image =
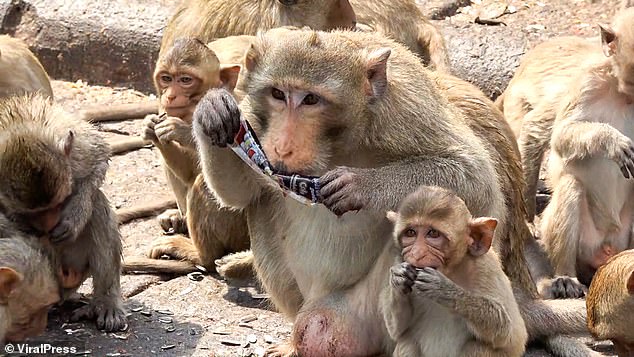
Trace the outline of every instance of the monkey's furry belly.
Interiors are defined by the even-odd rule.
[[[408,332],[407,337],[410,342],[419,346],[420,356],[431,357],[443,357],[460,356],[464,345],[468,341],[469,337],[466,322],[463,318],[434,302],[420,299],[416,303],[421,310],[425,310],[422,314],[418,314],[414,317],[419,328]]]
[[[284,252],[288,258],[289,266],[301,285],[300,289],[304,293],[317,290],[331,290],[352,285],[367,274],[376,260],[387,240],[391,239],[392,228],[384,213],[368,211],[350,212],[338,217],[322,205],[307,206],[286,198],[286,209],[293,218],[287,224]]]

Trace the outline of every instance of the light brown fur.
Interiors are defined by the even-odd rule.
[[[60,300],[60,295],[57,280],[52,268],[52,262],[43,250],[36,237],[27,237],[13,232],[15,236],[0,238],[0,345],[6,341],[21,341],[26,338],[36,336],[45,331],[49,308]],[[5,234],[10,233],[6,229],[7,222],[0,219],[0,229]]]
[[[89,276],[93,277],[93,298],[90,304],[75,311],[72,318],[96,318],[97,327],[110,331],[122,329],[127,324],[120,291],[119,272],[121,256],[121,240],[114,213],[100,188],[104,180],[108,166],[108,146],[95,128],[68,113],[41,95],[26,95],[0,100],[0,216],[8,224],[0,226],[5,232],[0,236],[9,237],[22,233],[49,239],[56,264],[70,280],[77,280],[71,276],[81,275],[80,283]],[[65,297],[74,291],[79,284],[71,284],[73,288],[64,290]]]
[[[5,97],[9,95],[34,92],[39,92],[53,99],[53,93],[48,75],[41,64],[23,41],[6,35],[0,35],[0,97]]]
[[[588,328],[595,338],[602,340],[612,339],[619,357],[628,357],[634,355],[634,321],[631,316],[634,306],[634,250],[628,250],[620,253],[610,259],[607,264],[598,269],[590,286],[586,301],[588,312]]]
[[[395,209],[401,198],[421,184],[432,184],[455,190],[475,215],[496,217],[501,227],[496,234],[502,256],[523,246],[520,236],[502,237],[500,232],[508,233],[507,207],[492,155],[510,155],[493,153],[465,121],[460,110],[452,105],[434,83],[433,76],[413,54],[398,44],[373,33],[290,31],[284,35],[259,39],[248,52],[245,59],[244,88],[246,95],[240,106],[241,115],[250,122],[261,141],[274,166],[283,169],[294,165],[296,174],[321,175],[321,205],[306,207],[282,195],[277,185],[256,174],[223,146],[237,127],[237,109],[224,92],[212,91],[200,102],[194,115],[194,127],[205,178],[222,205],[244,210],[247,214],[256,271],[278,309],[296,321],[292,343],[275,351],[281,356],[294,352],[341,356],[378,353],[382,351],[381,342],[386,336],[381,317],[375,313],[383,280],[370,278],[393,263],[377,259],[385,246],[384,238],[391,231],[390,224],[380,213],[387,209]],[[578,306],[557,325],[550,323],[569,313],[535,300],[530,288],[521,281],[512,281],[518,284],[518,301],[532,309],[522,308],[531,338],[585,330],[585,309],[578,311]],[[305,134],[306,140],[297,141],[284,137],[286,131],[270,131],[272,127],[297,118],[313,121],[316,129]],[[521,254],[513,254],[520,266],[505,268],[530,278]],[[301,156],[313,152],[313,161],[300,169]],[[285,101],[273,97],[272,87],[282,91]],[[303,104],[309,94],[325,99]],[[319,61],[307,61],[317,55]]]
[[[632,141],[634,130],[632,123],[634,116],[634,86],[629,84],[634,55],[634,31],[631,26],[634,19],[634,9],[628,9],[616,17],[612,29],[603,26],[604,49],[609,56],[594,64],[578,75],[567,89],[568,95],[563,97],[554,124],[548,168],[547,183],[553,192],[552,200],[542,215],[541,231],[545,247],[556,274],[577,277],[583,284],[588,285],[596,269],[612,255],[633,246],[632,233],[634,206],[629,199],[634,192],[634,148]],[[616,37],[611,38],[612,30]]]
[[[381,295],[381,308],[388,331],[395,344],[394,356],[522,356],[528,336],[508,278],[504,273],[496,254],[490,249],[497,220],[488,217],[472,218],[463,201],[450,191],[436,187],[423,186],[406,197],[401,204],[398,212],[389,212],[387,217],[395,223],[394,233],[395,244],[387,247],[384,253],[394,258],[395,263],[390,270],[389,282]]]

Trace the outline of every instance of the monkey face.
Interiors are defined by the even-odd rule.
[[[281,16],[286,22],[282,25],[292,25],[307,26],[314,29],[321,30],[330,30],[338,28],[343,29],[353,29],[356,24],[356,15],[351,5],[348,0],[329,0],[325,1],[305,0],[279,0],[280,7],[280,11],[287,16]]]
[[[425,225],[409,224],[399,235],[399,239],[402,249],[402,254],[404,261],[417,268],[431,267],[437,269],[445,265],[445,254],[449,246],[449,240],[445,234],[430,225]]]
[[[155,79],[161,94],[160,99],[161,106],[168,115],[183,119],[190,118],[196,105],[202,96],[203,92],[201,89],[202,83],[201,79],[188,73],[183,73],[177,74],[164,71],[158,73]]]

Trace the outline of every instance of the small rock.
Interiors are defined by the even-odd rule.
[[[175,331],[175,327],[173,326],[169,326],[164,330],[168,333],[174,332]]]
[[[74,354],[75,355],[77,356],[90,355],[92,354],[92,351],[90,350],[86,350],[84,351],[79,351]]]
[[[169,310],[156,310],[157,313],[165,315],[174,315],[174,313]]]
[[[221,335],[231,335],[231,332],[225,329],[220,329],[212,331],[212,334]]]
[[[264,337],[264,341],[269,344],[272,344],[274,341],[272,336],[270,335],[265,335]]]
[[[247,337],[247,341],[250,343],[255,344],[257,341],[257,336],[254,334],[249,334]]]
[[[122,335],[118,335],[113,333],[112,336],[117,339],[122,340],[127,340],[128,338],[128,336]]]
[[[270,295],[262,293],[260,294],[252,294],[251,298],[252,297],[254,299],[259,299],[257,300],[264,299],[268,299]]]
[[[161,346],[162,351],[163,350],[167,350],[172,349],[176,347],[176,345],[172,344],[167,344],[169,345],[165,345]]]
[[[237,325],[240,327],[243,327],[252,329],[254,327],[250,325],[251,324],[241,322]]]
[[[144,311],[140,311],[140,315],[141,314],[145,316],[152,316],[152,312],[148,310],[142,310]]]
[[[248,323],[254,321],[258,319],[258,317],[254,315],[248,315],[244,317],[240,320],[240,323]]]
[[[204,279],[204,275],[200,272],[192,272],[187,275],[190,280],[195,281],[200,281]]]
[[[221,339],[220,342],[221,344],[231,346],[239,346],[243,344],[239,341],[228,339]]]
[[[265,356],[266,350],[262,347],[256,347],[254,350],[254,355],[258,357],[263,357]]]
[[[158,321],[165,324],[168,324],[173,322],[173,319],[171,317],[167,316],[163,316],[158,318]]]
[[[196,268],[203,272],[207,272],[207,269],[204,267],[200,265],[195,265]]]

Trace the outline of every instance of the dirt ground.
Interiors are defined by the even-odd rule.
[[[114,356],[146,356],[150,355],[173,356],[261,356],[266,347],[289,337],[291,324],[271,309],[265,295],[253,281],[227,283],[212,273],[200,281],[194,281],[185,276],[175,278],[146,275],[126,275],[122,277],[123,292],[129,312],[129,327],[127,331],[116,333],[104,333],[96,330],[92,322],[68,324],[64,322],[70,307],[59,308],[52,312],[47,333],[33,341],[78,347],[77,355]],[[518,31],[528,34],[531,45],[550,37],[563,34],[589,36],[596,36],[596,22],[608,22],[617,6],[617,0],[591,2],[586,0],[500,1],[476,1],[453,17],[443,20],[459,24],[471,22],[477,17],[499,20]],[[104,189],[115,208],[126,207],[149,200],[171,195],[162,171],[158,151],[152,147],[112,158]],[[134,102],[146,100],[147,96],[131,89],[90,86],[82,82],[74,83],[55,81],[53,87],[57,101],[70,111],[74,111],[85,105]],[[152,240],[163,235],[154,218],[132,222],[121,227],[125,255],[140,255],[146,252]],[[136,135],[140,132],[141,120],[131,120],[97,125],[107,138],[114,138],[120,135]],[[607,355],[613,355],[609,343],[595,343],[588,340],[588,344]],[[91,292],[89,281],[80,290],[86,293]],[[534,351],[531,356],[548,355],[543,352]]]

